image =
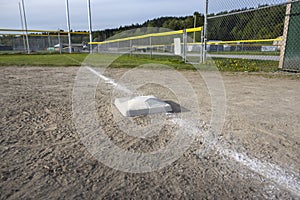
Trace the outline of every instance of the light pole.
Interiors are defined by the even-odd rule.
[[[90,43],[93,41],[92,34],[92,26],[91,11],[90,0],[87,0],[88,15],[89,31],[89,37]],[[93,51],[93,46],[94,45],[90,44],[90,52],[91,54]]]
[[[22,28],[20,29],[24,29],[24,25],[22,13],[22,7],[21,2],[18,3],[19,7],[20,14],[21,26]],[[24,52],[28,51],[27,50],[26,45],[26,41],[24,36],[24,32],[23,30],[23,35],[22,36],[23,40]]]
[[[30,54],[29,42],[28,35],[28,31],[27,22],[25,9],[24,0],[22,0],[23,13],[24,17],[24,22],[26,37],[27,49],[27,53]]]
[[[69,53],[72,53],[72,48],[71,35],[70,30],[71,32],[70,24],[69,9],[69,5],[68,0],[65,1],[66,5],[66,11],[67,23],[68,33],[69,49]]]

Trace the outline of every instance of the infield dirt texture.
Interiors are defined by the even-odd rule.
[[[177,199],[181,198],[198,199],[202,198],[209,199],[245,199],[249,198],[266,199],[296,199],[300,197],[300,135],[300,80],[288,78],[283,73],[277,77],[276,74],[250,75],[246,73],[229,74],[224,72],[223,77],[227,98],[227,110],[223,131],[217,136],[218,146],[211,149],[204,157],[198,154],[205,146],[201,139],[195,139],[188,151],[175,162],[158,171],[139,174],[122,172],[109,168],[93,157],[82,143],[73,122],[72,103],[72,92],[78,67],[0,67],[0,109],[0,179],[0,199],[77,199],[130,198],[140,199],[150,197],[157,199]],[[127,137],[119,132],[112,119],[110,92],[112,86],[100,80],[96,93],[98,116],[109,138],[121,147],[130,151],[152,151],[166,145],[172,136],[173,126],[165,126],[159,135],[143,141]],[[211,101],[203,80],[200,79],[196,71],[180,71],[196,90],[201,116],[196,126],[204,129],[208,128],[211,112]],[[165,87],[154,86],[140,89],[162,99],[177,100]],[[108,69],[104,75],[116,80],[129,69]],[[136,122],[142,124],[148,121],[144,118],[135,118]],[[178,116],[182,113],[174,113],[173,116]]]

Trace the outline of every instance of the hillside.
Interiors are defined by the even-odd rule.
[[[285,10],[285,6],[274,6],[276,7],[271,7],[261,10],[253,12],[246,12],[236,15],[232,15],[209,20],[208,37],[209,40],[227,40],[250,39],[265,39],[276,38],[282,35],[284,24]],[[123,26],[116,28],[97,31],[93,32],[93,37],[95,41],[102,41],[124,31],[135,29],[134,35],[141,35],[149,32],[148,27],[152,27],[165,28],[173,30],[180,30],[186,28],[190,28],[194,27],[194,16],[186,16],[182,17],[161,17],[149,20],[141,24],[135,24]],[[214,16],[243,11],[246,11],[254,8],[243,8],[243,9],[220,12],[216,14],[213,13],[208,16]],[[204,15],[196,12],[193,14],[197,16],[196,26],[203,26],[204,22]],[[196,40],[200,42],[200,33],[197,33]],[[258,7],[267,6],[268,5],[262,5]]]
[[[194,16],[187,16],[183,17],[161,17],[149,20],[141,24],[135,24],[123,26],[121,26],[118,28],[109,29],[98,31],[94,31],[93,33],[93,37],[95,41],[103,41],[111,37],[124,31],[135,29],[136,34],[134,32],[133,35],[139,35],[149,33],[149,31],[148,27],[151,27],[151,31],[153,32],[153,27],[164,28],[174,30],[180,30],[186,28],[190,28],[194,27]],[[193,14],[196,15],[196,26],[203,26],[204,17],[200,14],[197,11]]]

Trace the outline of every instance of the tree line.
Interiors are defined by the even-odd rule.
[[[103,41],[116,35],[119,35],[126,31],[127,32],[123,35],[129,35],[129,34],[133,36],[146,34],[156,32],[158,32],[163,29],[166,30],[166,29],[173,30],[181,30],[186,28],[190,28],[194,27],[194,20],[196,17],[196,27],[203,26],[204,18],[204,16],[198,12],[195,12],[193,16],[175,17],[161,17],[149,20],[141,24],[136,23],[136,24],[121,26],[119,28],[107,29],[93,32],[93,37],[95,41]],[[200,35],[197,37],[200,38]]]
[[[262,9],[247,9],[233,10],[229,12],[223,12],[216,15],[212,14],[208,17],[215,17],[208,20],[209,25],[208,28],[208,39],[213,40],[239,40],[262,39],[273,39],[283,35],[284,23],[286,6],[280,5],[282,6],[265,7],[268,5],[262,5],[257,8],[267,7]],[[222,15],[224,17],[217,17],[218,15]],[[231,15],[234,13],[240,13],[238,14]]]

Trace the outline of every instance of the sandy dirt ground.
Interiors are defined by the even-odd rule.
[[[81,137],[74,123],[72,107],[72,100],[76,76],[79,68],[71,67],[64,68],[52,67],[0,67],[0,151],[1,155],[0,166],[0,199],[100,199],[117,198],[140,199],[144,198],[165,199],[300,199],[300,86],[300,80],[298,75],[289,76],[284,73],[250,75],[246,73],[226,73],[222,75],[226,94],[226,112],[223,130],[216,135],[216,142],[211,147],[209,142],[201,137],[201,132],[209,129],[212,112],[210,96],[203,80],[196,71],[179,71],[193,87],[197,97],[200,115],[198,119],[184,118],[199,130],[199,135],[194,138],[189,148],[175,161],[158,170],[145,173],[130,173],[111,168],[91,154]],[[112,82],[99,80],[95,93],[97,117],[106,135],[118,146],[129,151],[144,152],[151,152],[166,146],[178,128],[174,120],[181,116],[186,117],[184,112],[173,113],[162,118],[166,122],[156,135],[146,139],[142,139],[126,135],[118,125],[123,119],[111,104],[111,95],[114,88]],[[144,94],[153,94],[164,100],[176,101],[176,95],[167,88],[156,84],[149,84],[138,89]],[[109,69],[103,75],[114,80],[119,80],[128,69]],[[140,126],[151,123],[147,117],[138,117],[133,119]],[[191,111],[190,105],[180,105]],[[152,70],[152,74],[159,73],[158,70]],[[182,87],[183,94],[186,89]]]

